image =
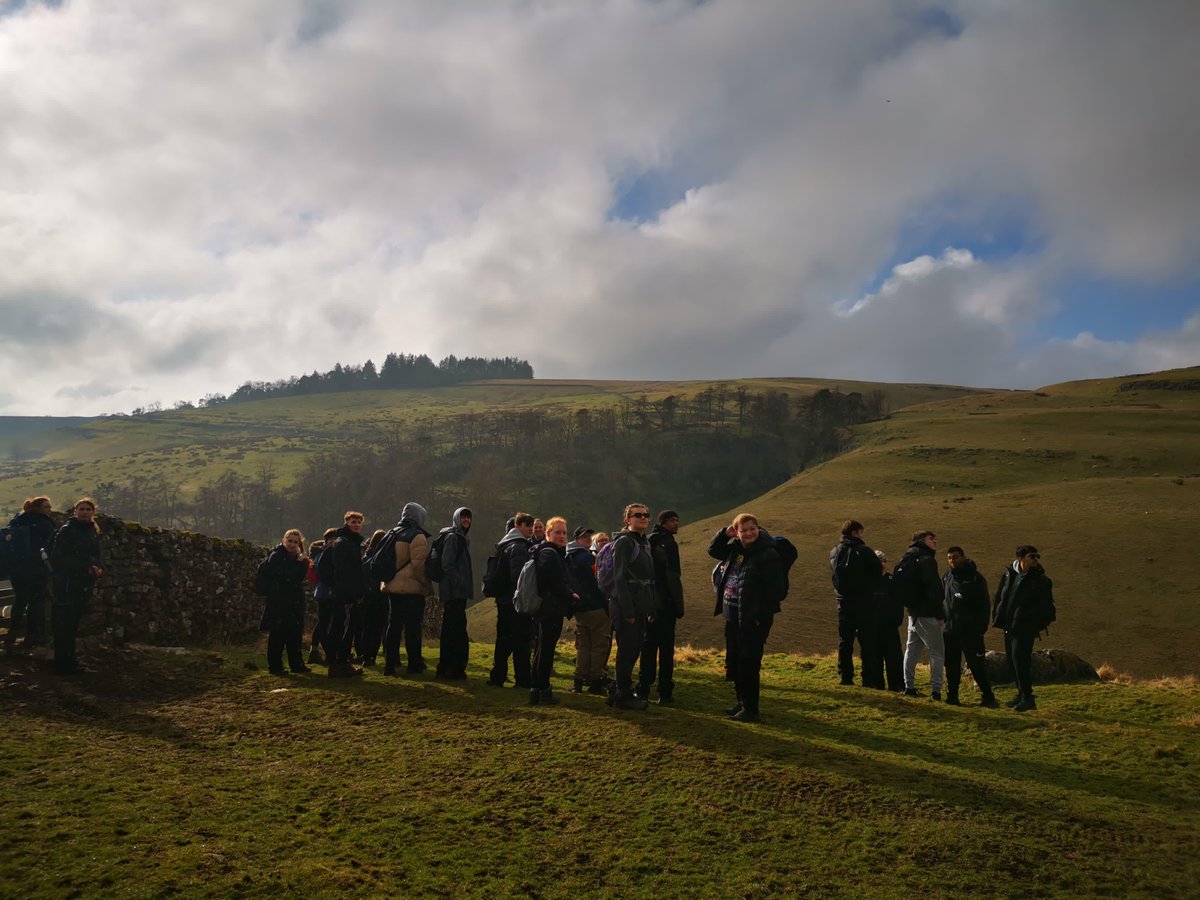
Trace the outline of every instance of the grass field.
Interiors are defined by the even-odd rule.
[[[475,645],[467,683],[383,678],[375,670],[354,684],[313,675],[281,679],[244,666],[263,657],[251,647],[176,655],[159,650],[107,651],[88,660],[100,673],[76,680],[53,680],[25,661],[0,659],[0,768],[6,795],[0,807],[0,894],[11,897],[130,896],[913,896],[1194,896],[1200,873],[1200,719],[1196,681],[1041,686],[1036,714],[957,708],[835,685],[831,659],[775,655],[765,661],[762,724],[738,726],[718,714],[731,698],[714,653],[684,653],[674,707],[615,713],[596,696],[565,696],[559,708],[528,708],[521,692],[483,686],[486,646]],[[559,659],[557,687],[565,685],[571,659]]]
[[[904,409],[889,419],[856,428],[856,449],[798,476],[746,505],[772,531],[790,536],[802,553],[791,575],[792,590],[768,647],[823,654],[836,646],[836,621],[827,559],[844,519],[855,518],[866,524],[866,541],[898,561],[913,530],[934,529],[942,549],[958,543],[977,561],[993,589],[1018,543],[1036,544],[1054,584],[1058,618],[1044,645],[1069,648],[1097,666],[1105,662],[1143,676],[1196,673],[1200,652],[1200,596],[1191,550],[1200,532],[1200,390],[1119,389],[1134,377],[1066,384],[1029,392],[965,397]],[[682,528],[680,538],[690,610],[680,627],[681,638],[712,647],[721,642],[721,623],[713,618],[707,545],[716,528],[731,521],[732,512]],[[1140,377],[1143,382],[1196,383],[1200,368]],[[989,647],[1002,649],[999,632],[989,634]]]

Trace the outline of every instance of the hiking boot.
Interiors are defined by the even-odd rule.
[[[923,696],[917,689],[913,688],[907,688],[903,692],[904,696],[913,697],[919,697]]]
[[[585,688],[585,682],[583,679],[575,678],[571,692],[576,694],[583,693]]]
[[[506,681],[502,680],[498,681],[493,678],[490,678],[485,681],[485,685],[492,687],[503,688]]]
[[[650,694],[651,686],[638,684],[633,688],[633,696],[640,699],[644,699],[648,700]]]
[[[930,700],[934,702],[941,702],[942,698],[941,691],[935,690],[931,692]]]
[[[1022,698],[1019,694],[1017,696],[1006,702],[1006,707],[1010,708],[1014,708],[1021,704]]]
[[[535,688],[529,690],[529,705],[533,706],[541,704],[541,691]]]
[[[840,678],[840,685],[845,686],[853,686],[855,682],[852,677],[848,678],[844,676]]]
[[[587,693],[594,695],[607,695],[608,693],[607,685],[603,679],[596,679],[589,684],[587,688]]]
[[[269,669],[268,671],[270,675],[278,676],[282,676],[286,677],[289,673],[283,669]]]
[[[1014,711],[1021,712],[1036,710],[1037,707],[1033,697],[1028,697],[1014,707]]]
[[[981,699],[980,704],[983,708],[995,709],[999,707],[999,705],[996,699],[992,694]]]
[[[560,701],[553,693],[551,688],[540,691],[541,697],[541,704],[550,706],[559,705]]]
[[[956,691],[948,691],[945,701],[947,705],[959,706],[961,705],[958,692]]]
[[[733,721],[746,723],[759,722],[759,715],[757,711],[753,711],[743,708],[729,717]]]
[[[631,695],[626,697],[616,696],[614,703],[615,708],[626,710],[644,710],[648,708],[648,703],[645,699]]]
[[[743,710],[743,704],[739,700],[734,706],[730,708],[725,711],[727,717],[732,717]]]
[[[658,700],[659,705],[663,705],[668,706],[673,705],[673,695],[669,695],[663,696],[661,694]]]

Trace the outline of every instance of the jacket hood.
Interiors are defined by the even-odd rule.
[[[464,528],[461,523],[461,517],[465,514],[470,514],[470,509],[466,507],[459,507],[453,514],[452,520],[454,528],[464,535],[470,530],[470,525]]]
[[[974,579],[978,573],[977,565],[973,560],[967,559],[957,568],[951,568],[949,571],[954,579],[960,581],[968,581]]]
[[[337,531],[338,537],[344,538],[355,543],[361,543],[364,539],[361,532],[357,533],[351,530],[348,525],[342,525]]]
[[[923,541],[918,541],[911,544],[908,549],[908,552],[915,552],[920,555],[925,555],[934,556],[934,551]]]
[[[527,541],[531,539],[526,538],[514,525],[498,543],[498,547],[508,544],[518,540],[523,541]]]
[[[401,525],[414,525],[418,528],[423,528],[427,517],[427,510],[422,506],[415,502],[408,502],[403,507],[400,519]]]
[[[569,554],[577,551],[581,551],[585,550],[590,553],[590,544],[586,545],[582,545],[576,541],[570,541],[566,546],[566,552]]]

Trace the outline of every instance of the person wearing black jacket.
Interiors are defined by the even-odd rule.
[[[839,641],[838,654],[838,671],[842,685],[854,685],[854,644],[856,636],[859,642],[862,664],[862,683],[864,687],[883,689],[883,664],[875,640],[876,635],[874,590],[882,573],[882,565],[872,549],[863,540],[864,525],[852,519],[845,521],[841,529],[841,541],[830,551],[830,565],[837,607]]]
[[[435,672],[438,678],[464,681],[469,657],[469,641],[466,610],[475,593],[469,534],[473,518],[472,510],[466,507],[458,507],[452,515],[452,525],[438,533],[446,533],[441,548],[442,579],[437,588],[442,607],[439,660]]]
[[[538,591],[542,606],[533,617],[537,629],[533,657],[533,684],[530,690],[530,705],[556,705],[560,702],[553,694],[550,683],[557,641],[561,635],[564,616],[570,616],[579,600],[566,559],[567,529],[566,520],[561,517],[551,517],[546,524],[546,540],[539,545],[534,557]]]
[[[530,690],[533,686],[531,676],[532,620],[528,615],[517,613],[513,606],[513,595],[520,572],[529,556],[535,518],[530,513],[517,512],[508,530],[496,546],[497,561],[495,583],[492,587],[497,611],[495,644],[493,665],[486,683],[494,687],[503,687],[507,680],[509,658],[511,656],[516,689]]]
[[[637,696],[649,700],[650,689],[657,677],[659,681],[658,693],[660,704],[669,705],[673,702],[674,681],[673,676],[676,633],[676,621],[684,615],[684,605],[679,548],[675,538],[679,525],[679,514],[672,510],[664,510],[658,514],[658,522],[653,528],[648,539],[655,570],[655,613],[648,618],[641,659]]]
[[[284,675],[283,655],[286,648],[288,666],[293,673],[305,673],[311,671],[305,664],[301,645],[306,609],[306,599],[303,586],[308,573],[309,559],[304,553],[304,535],[297,529],[290,529],[284,533],[281,544],[272,549],[267,559],[267,567],[270,574],[270,590],[267,596],[261,625],[269,632],[267,648],[268,669],[271,674]]]
[[[883,567],[883,572],[874,590],[876,633],[876,645],[886,676],[886,686],[889,691],[901,693],[905,690],[903,675],[903,653],[898,630],[903,623],[905,612],[903,603],[897,599],[892,577],[888,570],[888,559],[884,551],[876,550],[875,553]]]
[[[946,658],[947,704],[960,706],[959,693],[962,659],[965,654],[969,669],[982,694],[981,705],[990,708],[998,707],[984,664],[985,650],[983,637],[989,626],[990,599],[986,581],[973,561],[966,558],[962,547],[954,546],[947,550],[948,569],[943,579],[946,622],[943,634]]]
[[[55,533],[50,559],[54,581],[53,622],[54,644],[54,669],[58,674],[67,675],[86,672],[76,661],[76,634],[97,580],[103,573],[100,530],[95,522],[96,504],[90,497],[84,497],[75,504],[72,517]]]
[[[49,585],[48,552],[55,533],[55,525],[50,516],[52,505],[49,498],[40,496],[24,500],[23,511],[10,520],[9,527],[22,530],[17,557],[10,579],[14,594],[10,624],[5,639],[6,649],[11,652],[16,632],[25,622],[25,632],[21,649],[28,650],[45,642],[45,608]]]
[[[332,593],[331,616],[324,638],[324,646],[329,677],[350,677],[362,674],[362,670],[351,664],[350,654],[358,610],[366,591],[366,583],[361,562],[362,529],[364,524],[364,515],[355,511],[347,511],[344,516],[344,525],[337,530],[336,537],[331,544],[326,545],[322,555],[331,554],[332,575],[329,584]]]
[[[940,701],[944,669],[944,645],[942,628],[945,620],[942,583],[937,569],[936,552],[936,535],[931,531],[914,532],[911,544],[894,571],[893,587],[901,593],[909,613],[909,624],[904,659],[906,696],[921,696],[915,686],[916,665],[924,649],[929,651],[931,679],[931,700]]]
[[[996,592],[992,624],[1004,630],[1005,649],[1019,693],[1008,705],[1020,712],[1037,709],[1032,687],[1032,660],[1033,645],[1037,637],[1056,617],[1052,582],[1040,564],[1040,552],[1031,545],[1022,545],[1016,549],[1016,560],[1003,572]]]
[[[619,709],[645,710],[648,703],[633,693],[632,673],[634,665],[640,657],[647,618],[655,613],[654,567],[646,534],[649,518],[648,508],[643,503],[630,503],[624,510],[625,528],[614,537],[612,554],[613,596],[609,598],[609,607],[617,644],[614,687],[606,702]]]
[[[579,693],[586,689],[591,694],[606,694],[610,681],[606,671],[612,643],[612,630],[607,601],[599,587],[595,570],[596,558],[590,546],[592,530],[582,526],[574,531],[574,540],[566,547],[568,567],[580,598],[575,610],[575,629],[576,665],[573,691]]]
[[[714,614],[726,617],[727,667],[731,667],[738,701],[730,712],[730,718],[740,722],[758,722],[762,655],[773,621],[788,590],[786,570],[773,539],[751,514],[741,513],[728,528],[718,531],[710,543],[708,554],[721,562],[714,574],[717,603]],[[735,636],[736,652],[729,653],[730,632]]]

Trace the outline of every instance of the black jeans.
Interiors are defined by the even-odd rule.
[[[563,616],[535,616],[534,620],[537,630],[533,658],[533,678],[532,687],[544,691],[549,691],[557,642],[562,632]]]
[[[465,674],[469,653],[469,641],[466,624],[466,599],[443,600],[443,615],[440,639],[440,652],[437,673],[444,676],[456,676]]]
[[[725,660],[725,680],[736,683],[738,667],[738,620],[725,618],[724,623],[724,632],[726,653]]]
[[[325,648],[330,622],[332,617],[334,603],[332,597],[318,599],[318,611],[317,620],[312,633],[312,646]]]
[[[640,663],[639,684],[639,693],[644,697],[655,680],[659,681],[658,692],[660,698],[672,698],[674,684],[673,679],[676,621],[673,613],[663,617],[658,617],[652,622],[647,622]]]
[[[508,660],[511,655],[516,686],[528,688],[533,686],[531,679],[531,654],[533,621],[530,616],[517,613],[510,602],[497,599],[496,604],[497,614],[494,662],[489,679],[496,684],[503,684],[508,674]]]
[[[854,661],[854,644],[856,637],[859,643],[862,666],[862,685],[868,687],[883,687],[882,661],[878,656],[875,641],[875,629],[874,615],[868,602],[845,599],[838,608],[838,671],[842,681],[852,682],[855,674]]]
[[[77,669],[76,652],[76,638],[79,625],[88,607],[93,588],[91,582],[85,583],[78,579],[64,579],[56,583],[54,601],[52,608],[54,647],[54,661],[56,669],[60,672],[69,672]]]
[[[773,614],[767,613],[757,624],[748,619],[741,621],[738,628],[738,667],[736,685],[738,698],[748,712],[757,713],[759,709],[761,674],[761,664],[766,641],[773,623]]]
[[[33,575],[13,573],[11,579],[14,596],[11,623],[8,634],[9,643],[24,619],[26,623],[25,632],[26,643],[40,642],[45,634],[45,607],[48,594],[48,577],[44,574]]]
[[[886,668],[886,682],[888,691],[900,692],[905,689],[903,671],[903,651],[898,626],[880,625],[876,632],[876,645],[882,668]]]
[[[324,649],[327,664],[331,665],[349,662],[351,657],[351,646],[360,615],[358,605],[347,604],[334,597],[330,602],[330,617],[323,636],[322,645]]]
[[[945,652],[947,689],[951,695],[957,696],[961,680],[962,659],[965,654],[968,667],[985,700],[992,697],[993,693],[984,663],[985,649],[983,636],[979,634],[961,636],[951,632],[943,632]]]
[[[283,672],[283,654],[286,649],[289,670],[295,672],[305,668],[301,646],[303,629],[303,620],[296,622],[280,623],[270,629],[267,646],[268,669],[272,672]]]
[[[389,606],[387,628],[384,641],[385,673],[393,674],[400,665],[400,642],[404,640],[408,662],[408,671],[416,673],[425,668],[422,653],[422,625],[425,607],[425,599],[422,595],[400,594],[385,594]]]
[[[364,659],[373,661],[377,658],[388,622],[389,604],[387,597],[378,591],[369,591],[364,598],[362,609],[361,639],[359,645],[359,653]]]
[[[1006,655],[1015,680],[1018,693],[1024,700],[1033,700],[1032,681],[1032,663],[1031,659],[1035,640],[1035,636],[1020,635],[1009,631],[1005,631],[1004,639]]]
[[[632,674],[634,666],[640,657],[645,633],[645,618],[639,615],[635,616],[632,623],[626,621],[621,612],[619,604],[614,600],[610,600],[610,617],[613,623],[617,646],[614,670],[617,697],[628,698],[633,694]]]

